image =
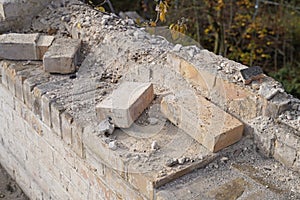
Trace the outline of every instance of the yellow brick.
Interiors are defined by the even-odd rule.
[[[216,152],[240,140],[242,136],[244,127],[242,123],[238,120],[232,116],[226,113],[222,110],[204,98],[200,96],[195,96],[196,99],[188,100],[183,97],[172,95],[164,97],[161,103],[161,110],[170,121],[183,130],[208,149],[213,152]]]

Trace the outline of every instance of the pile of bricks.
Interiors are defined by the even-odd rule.
[[[9,34],[4,34],[0,36],[0,59],[14,60],[18,61],[19,60],[43,60],[43,64],[45,72],[53,73],[66,74],[75,72],[78,62],[81,44],[81,41],[77,39],[63,38],[55,39],[54,36],[42,35],[37,33],[31,34],[22,34],[13,33]]]

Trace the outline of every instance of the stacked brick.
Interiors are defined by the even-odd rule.
[[[0,36],[0,58],[10,60],[43,60],[43,64],[45,72],[53,73],[66,74],[75,72],[77,65],[78,65],[80,49],[81,45],[81,41],[77,39],[63,38],[55,39],[53,36],[41,35],[37,33],[31,34],[20,34],[13,33],[9,34],[4,34]]]

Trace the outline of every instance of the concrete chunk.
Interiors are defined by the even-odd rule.
[[[37,43],[37,56],[39,60],[43,60],[43,57],[45,53],[46,53],[48,49],[51,45],[55,38],[54,37],[54,36],[41,35],[38,40]]]
[[[72,73],[75,71],[77,63],[78,63],[78,58],[81,45],[81,40],[65,38],[61,38],[55,40],[52,45],[49,49],[45,54],[43,58],[44,68],[45,71],[51,73],[56,73],[65,74]]]
[[[187,98],[192,95],[186,95],[181,96],[169,95],[163,98],[161,105],[161,110],[169,120],[192,137],[212,152],[216,152],[240,140],[242,136],[243,132],[243,124],[238,120],[225,112],[204,98],[200,96],[195,96],[195,99],[192,100]]]
[[[9,34],[6,34],[0,35],[0,59],[19,60],[38,60],[36,49],[36,44],[39,37],[39,33],[29,34],[22,34],[13,33]]]
[[[118,89],[116,89],[113,93],[100,103],[96,106],[97,115],[101,121],[107,117],[111,117],[113,123],[118,127],[125,128],[129,128],[134,121],[136,120],[146,107],[150,104],[154,97],[153,87],[154,86],[150,83],[125,82],[120,85]]]

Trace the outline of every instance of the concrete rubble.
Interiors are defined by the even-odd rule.
[[[142,28],[136,27],[130,19],[121,19],[114,14],[101,13],[78,1],[53,1],[34,18],[29,28],[26,27],[21,31],[31,38],[25,42],[21,39],[14,43],[15,39],[8,44],[19,45],[28,51],[20,56],[3,50],[10,49],[0,42],[0,55],[3,59],[0,64],[0,121],[4,128],[0,130],[0,161],[10,174],[14,175],[17,181],[30,198],[45,199],[219,199],[256,199],[300,199],[300,146],[300,117],[300,101],[285,92],[280,84],[271,78],[261,74],[258,69],[253,73],[243,73],[251,69],[243,65],[214,54],[194,45],[190,46],[172,45],[163,37],[149,34]]]

